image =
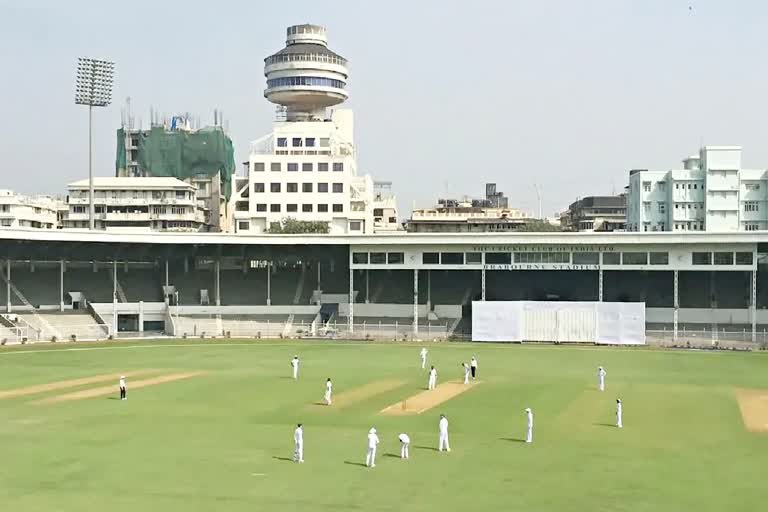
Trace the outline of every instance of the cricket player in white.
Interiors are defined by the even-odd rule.
[[[293,379],[297,379],[299,367],[299,360],[298,356],[295,355],[293,359],[291,361],[291,365],[293,372]]]
[[[421,360],[421,369],[425,369],[427,355],[428,351],[424,346],[421,350],[420,354]]]
[[[398,437],[401,444],[401,459],[409,459],[409,448],[410,440],[409,436],[405,433],[401,433]]]
[[[619,429],[623,427],[622,420],[622,404],[620,399],[616,399],[616,425]]]
[[[120,400],[127,400],[126,391],[126,380],[125,376],[121,376],[119,380],[119,384]]]
[[[367,438],[368,440],[368,446],[366,458],[366,466],[371,468],[375,467],[375,461],[376,451],[379,440],[376,429],[372,427],[369,431]]]
[[[299,423],[296,428],[294,432],[294,445],[293,462],[303,463],[303,427],[301,423]]]
[[[445,415],[441,414],[439,422],[439,434],[438,451],[442,452],[445,447],[446,452],[450,452],[449,440],[448,435],[448,421]]]
[[[525,442],[530,444],[532,441],[533,419],[533,414],[531,408],[526,408],[525,411],[527,418],[527,424]]]
[[[435,389],[436,385],[436,378],[437,372],[433,365],[429,371],[428,386],[428,390],[432,390]]]
[[[472,379],[474,380],[476,378],[477,368],[477,362],[476,357],[472,356],[470,363]]]
[[[467,363],[462,363],[463,368],[464,372],[464,379],[463,384],[468,384],[469,383],[470,367]]]
[[[604,391],[605,387],[605,378],[606,372],[602,366],[599,366],[597,371],[598,387],[600,391]]]
[[[332,391],[332,383],[330,378],[328,378],[326,384],[326,389],[324,397],[326,404],[330,406],[332,403],[331,397]]]

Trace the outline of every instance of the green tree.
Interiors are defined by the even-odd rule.
[[[278,223],[271,223],[267,233],[274,234],[328,234],[330,230],[328,222],[316,221],[302,221],[291,217],[287,217]]]

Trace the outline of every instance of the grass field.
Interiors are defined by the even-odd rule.
[[[244,342],[153,343],[1,348],[0,358],[0,509],[10,511],[259,511],[263,510],[364,511],[604,511],[759,510],[768,508],[768,433],[747,432],[736,397],[739,390],[768,390],[768,355],[760,353],[713,353],[580,347],[429,344],[429,362],[438,368],[438,383],[461,378],[460,362],[478,356],[480,384],[421,414],[382,415],[381,410],[425,389],[427,373],[420,369],[418,345]],[[381,438],[376,469],[363,468],[367,429],[375,424]],[[291,464],[293,427],[297,421],[305,424],[305,465]],[[449,416],[452,453],[436,452],[438,413]],[[534,444],[523,444],[526,406],[535,412]],[[404,431],[412,436],[410,461],[400,461],[397,434]],[[128,373],[128,401],[119,402],[113,374]],[[336,405],[321,407],[325,377],[333,378]],[[624,402],[624,430],[612,427],[616,396]],[[752,391],[752,409],[757,416],[768,412],[768,402]],[[295,352],[303,360],[299,380],[291,380],[289,362]],[[607,368],[606,393],[596,391],[596,366]],[[59,386],[32,389],[21,395],[18,389],[73,379],[83,380]]]

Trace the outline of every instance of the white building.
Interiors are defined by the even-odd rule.
[[[195,186],[175,178],[163,177],[95,177],[94,182],[95,228],[100,230],[131,229],[154,231],[204,231],[206,227],[205,209],[197,199]],[[68,184],[69,192],[67,202],[69,208],[62,222],[64,228],[78,228],[87,229],[89,222],[89,182],[87,179]]]
[[[284,119],[274,122],[273,132],[251,143],[247,176],[237,178],[233,198],[235,231],[243,235],[264,233],[287,218],[327,223],[330,234],[366,234],[374,232],[378,224],[382,230],[393,230],[397,224],[394,197],[387,193],[376,193],[373,179],[367,175],[358,175],[353,134],[353,115],[351,110],[337,109],[326,115],[326,108],[342,103],[349,97],[345,89],[348,73],[346,60],[328,49],[324,28],[314,25],[289,26],[286,47],[265,60],[266,89],[264,95],[270,101],[283,107]],[[382,214],[374,216],[374,210]]]
[[[627,200],[627,231],[755,231],[768,229],[768,172],[763,169],[742,169],[741,146],[704,146],[698,155],[691,156],[683,160],[683,168],[663,171],[634,170],[630,172]]]
[[[0,190],[0,228],[20,228],[55,229],[58,225],[57,214],[60,202],[48,196],[38,196],[30,197],[17,194],[9,190]]]

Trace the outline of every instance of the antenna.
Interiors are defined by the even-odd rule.
[[[536,194],[538,202],[538,219],[542,219],[542,204],[540,192],[538,185],[535,183],[533,184]]]

